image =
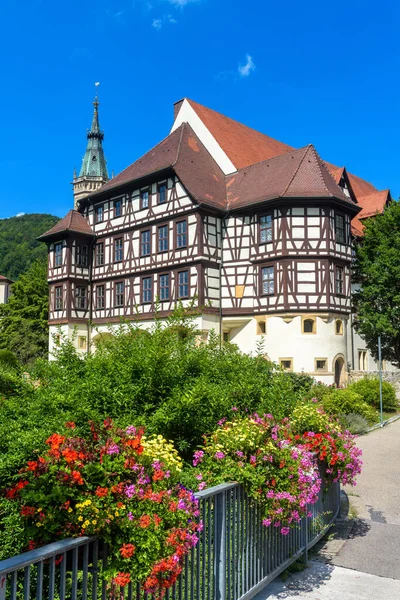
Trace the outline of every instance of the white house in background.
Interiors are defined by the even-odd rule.
[[[74,181],[76,208],[39,239],[49,244],[50,350],[58,327],[69,337],[77,329],[76,346],[85,353],[99,335],[124,319],[140,319],[144,328],[153,325],[157,300],[161,317],[168,317],[178,300],[188,305],[195,298],[201,313],[196,322],[206,337],[211,329],[246,352],[254,352],[261,339],[267,356],[287,370],[308,373],[326,383],[345,384],[349,370],[358,369],[359,340],[351,330],[351,294],[350,275],[353,236],[362,235],[362,214],[382,209],[389,200],[389,192],[378,192],[371,184],[322,160],[312,145],[297,150],[185,98],[175,104],[175,115],[171,132],[157,145],[109,182],[102,149],[103,136],[98,124],[98,100],[83,165],[84,183]],[[90,160],[103,168],[91,171]],[[96,138],[96,153],[91,147]]]
[[[11,294],[11,286],[13,282],[13,281],[1,275],[0,276],[0,304],[5,304],[8,300],[8,299]]]

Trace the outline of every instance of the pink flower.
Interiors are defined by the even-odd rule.
[[[289,534],[290,530],[290,528],[288,527],[282,527],[281,530],[281,534],[285,536]]]
[[[224,452],[220,451],[217,451],[214,455],[215,458],[219,460],[221,460],[225,458],[225,456]]]
[[[199,492],[200,491],[203,490],[206,486],[207,485],[206,482],[201,482],[198,487]]]

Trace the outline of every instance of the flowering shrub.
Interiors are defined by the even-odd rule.
[[[290,440],[287,418],[280,424],[274,421],[272,415],[265,415],[261,418],[257,414],[251,417],[228,422],[221,422],[220,426],[205,442],[204,448],[195,452],[193,460],[194,478],[200,491],[207,486],[229,481],[236,481],[243,484],[249,495],[263,506],[263,524],[268,527],[272,525],[280,529],[283,535],[289,534],[291,524],[298,523],[307,510],[307,504],[312,504],[317,500],[321,481],[316,461],[305,445],[297,445]]]
[[[325,412],[317,398],[313,398],[309,401],[304,401],[298,404],[293,411],[290,417],[290,426],[293,433],[302,434],[307,431],[312,431],[316,433],[330,431],[331,429],[340,430],[340,427],[336,421]]]
[[[355,437],[347,431],[342,432],[338,431],[327,433],[316,433],[309,431],[300,436],[296,435],[295,439],[311,452],[315,452],[321,462],[326,465],[325,473],[328,479],[335,482],[339,481],[344,485],[356,485],[355,476],[361,473],[362,463],[361,459],[362,451],[355,444]]]
[[[203,525],[195,518],[199,516],[198,503],[191,492],[178,483],[181,462],[174,448],[162,436],[145,438],[143,430],[131,426],[124,430],[115,427],[108,418],[101,427],[91,422],[91,434],[87,439],[70,436],[71,431],[63,435],[55,433],[47,439],[48,451],[34,460],[28,462],[15,485],[6,491],[6,497],[19,503],[30,548],[65,537],[87,535],[101,536],[109,545],[109,565],[103,574],[112,586],[124,586],[131,581],[142,583],[145,592],[161,594],[176,581],[181,571],[184,557],[198,541],[197,533]],[[65,425],[71,430],[76,426],[71,422]]]

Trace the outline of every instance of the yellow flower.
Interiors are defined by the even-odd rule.
[[[36,523],[37,528],[38,527],[42,526],[42,523],[38,522],[39,523]]]
[[[97,524],[97,520],[92,520],[92,524],[95,525]]]
[[[44,509],[40,508],[39,508],[38,507],[37,512],[40,512]]]
[[[72,508],[69,508],[68,511],[69,513],[73,512]]]
[[[79,516],[78,519],[78,521],[83,521],[83,516]]]

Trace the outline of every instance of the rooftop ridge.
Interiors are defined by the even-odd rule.
[[[300,160],[298,165],[283,192],[281,196],[285,196],[286,193],[290,186],[294,180],[309,150],[309,145],[304,147],[303,146],[304,153]]]

